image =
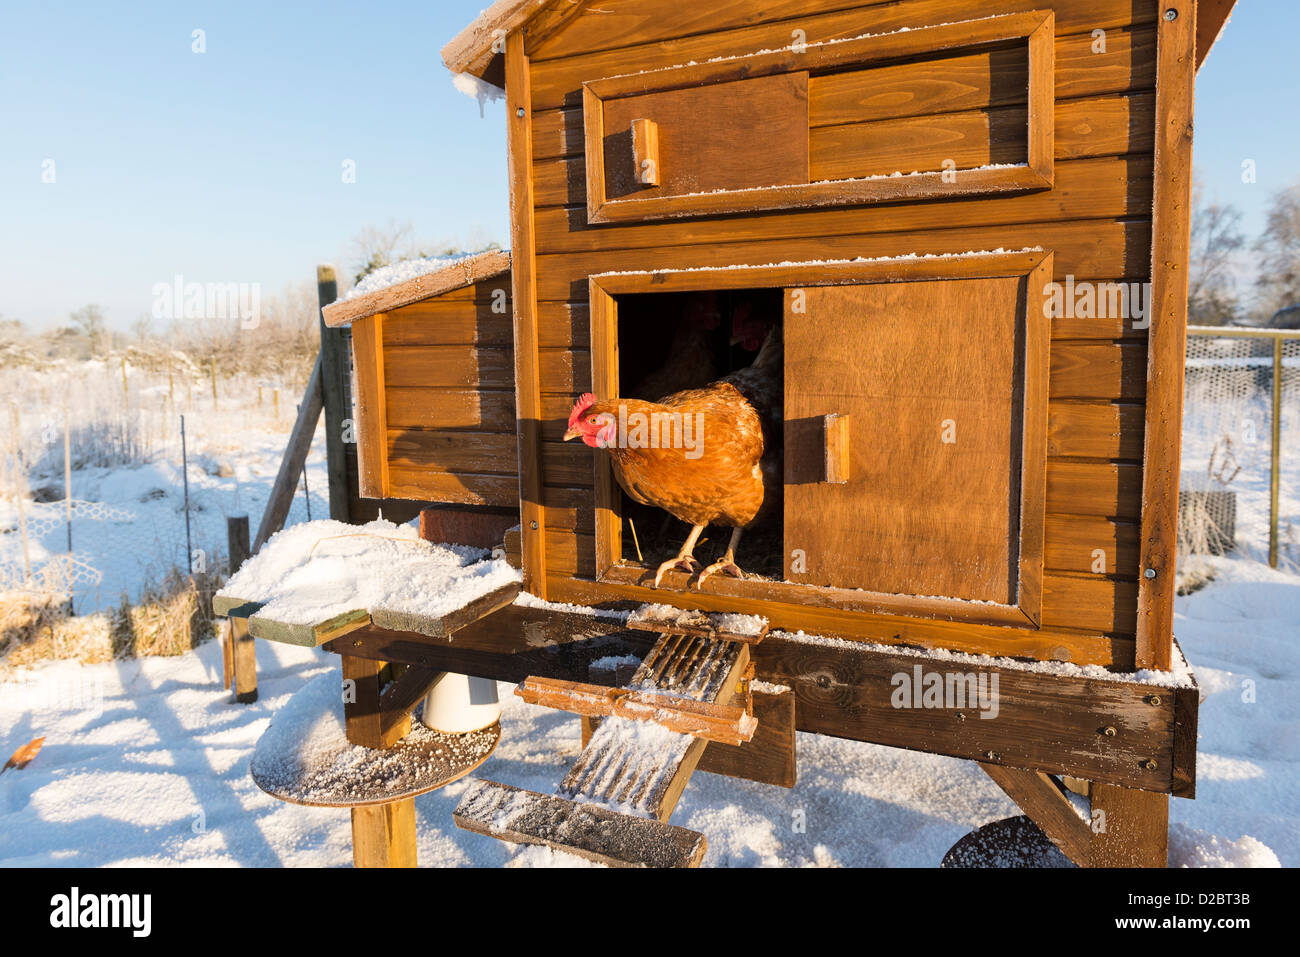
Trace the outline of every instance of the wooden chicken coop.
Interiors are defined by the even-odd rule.
[[[447,644],[372,628],[347,636],[348,655],[435,664],[522,684],[524,697],[581,713],[594,743],[646,691],[686,636],[726,646],[694,709],[702,728],[666,775],[674,783],[634,814],[664,822],[695,768],[793,785],[795,729],[976,759],[1065,854],[1080,864],[1165,864],[1168,795],[1193,797],[1198,692],[1172,636],[1195,73],[1229,15],[1232,0],[736,0],[691,6],[659,0],[500,0],[442,51],[448,67],[506,91],[513,252],[472,259],[388,292],[326,308],[328,324],[353,323],[362,494],[443,503],[518,517],[507,538],[534,601],[493,612]],[[653,587],[654,567],[681,544],[688,527],[626,494],[601,451],[563,441],[577,396],[650,398],[703,385],[746,366],[768,336],[783,345],[779,479],[767,488],[770,507],[735,555],[744,577],[714,576],[698,587],[680,570]],[[457,822],[511,839],[556,844],[617,861],[618,851],[591,846],[610,811],[579,784],[522,808],[517,825],[497,826],[516,795],[500,784],[471,796]],[[969,712],[891,706],[891,678],[920,667],[1001,676],[1002,707],[996,721],[967,720]],[[590,667],[622,642],[644,657],[638,689]],[[698,848],[674,829],[658,836],[684,852],[651,860],[698,862]],[[1090,820],[1064,794],[1061,777],[1089,782]],[[629,621],[583,615],[563,606],[636,610]],[[734,736],[736,706],[758,723],[750,738]],[[713,528],[698,546],[712,559],[727,540]],[[764,622],[739,633],[727,614]]]

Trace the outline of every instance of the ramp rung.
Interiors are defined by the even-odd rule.
[[[516,688],[516,694],[528,703],[553,708],[587,717],[603,717],[616,716],[634,720],[653,722],[678,733],[736,746],[751,741],[757,727],[757,721],[742,707],[704,702],[651,691],[636,691],[530,676]]]
[[[591,804],[583,804],[482,779],[471,786],[453,814],[457,827],[506,841],[546,846],[614,867],[685,868],[699,866],[708,845],[703,834],[652,819],[622,814]]]

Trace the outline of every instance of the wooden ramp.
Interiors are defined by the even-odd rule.
[[[710,740],[734,743],[751,739],[755,728],[748,687],[752,672],[748,645],[757,639],[747,633],[741,641],[701,634],[699,627],[676,627],[665,618],[659,625],[675,629],[662,633],[624,689],[529,677],[516,691],[524,700],[602,720],[553,796],[486,781],[476,782],[453,814],[459,827],[516,843],[541,844],[613,866],[698,867],[708,846],[704,835],[666,823]]]

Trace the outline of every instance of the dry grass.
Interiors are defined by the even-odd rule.
[[[162,583],[148,586],[140,602],[133,604],[124,599],[120,606],[108,613],[85,616],[69,616],[65,596],[37,581],[27,588],[0,593],[0,671],[31,666],[45,661],[73,659],[86,663],[97,663],[125,657],[170,656],[186,653],[213,636],[211,599],[217,584],[214,576],[189,577],[173,571]]]

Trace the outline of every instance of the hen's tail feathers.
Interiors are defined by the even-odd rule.
[[[779,368],[782,362],[783,354],[781,332],[781,327],[779,323],[773,326],[752,364],[753,368]]]

